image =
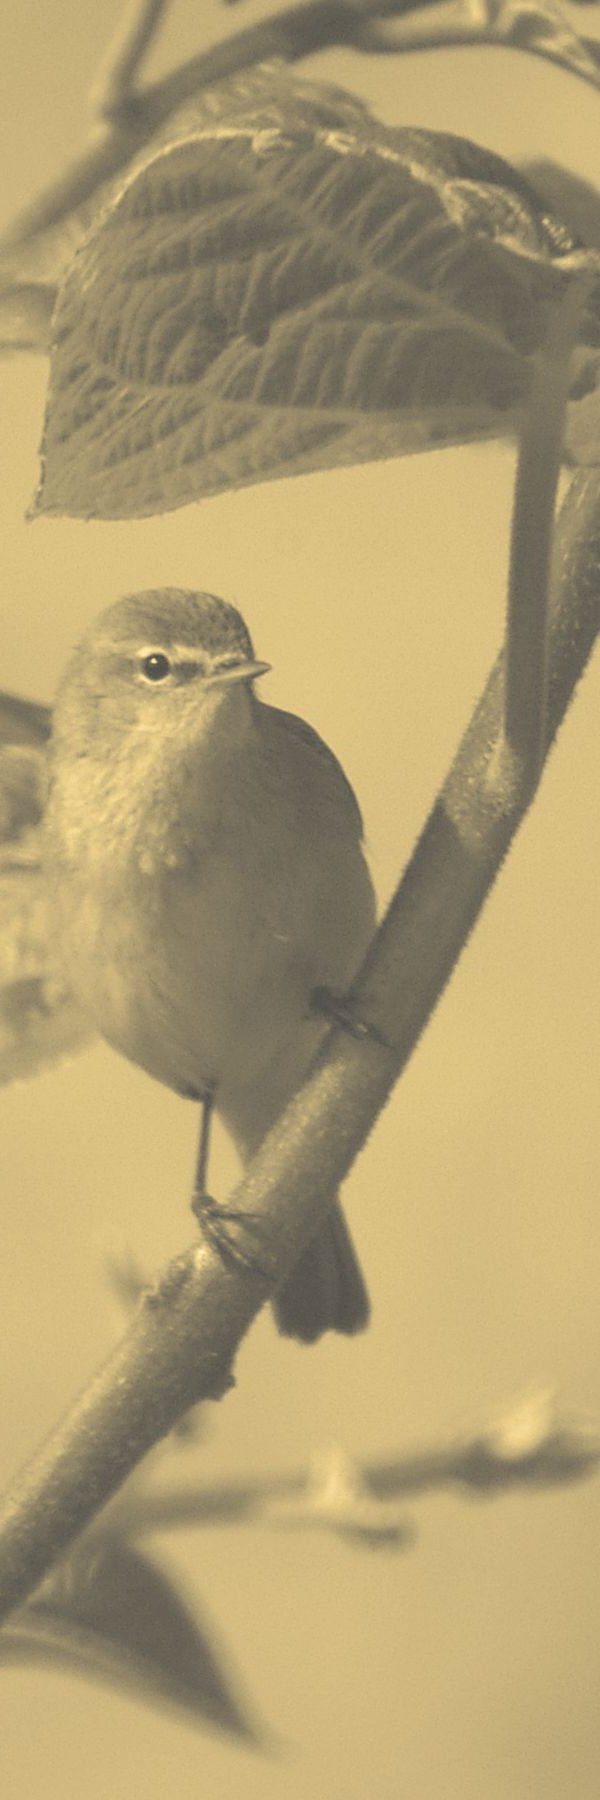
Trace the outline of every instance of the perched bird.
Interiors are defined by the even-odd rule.
[[[302,1079],[326,1026],[310,1003],[317,989],[345,992],[373,932],[373,889],[361,847],[361,820],[352,789],[332,753],[303,720],[258,701],[253,683],[269,666],[256,661],[244,620],[232,606],[209,594],[167,588],[128,596],[104,611],[72,653],[57,693],[50,748],[50,778],[44,830],[46,871],[52,927],[65,981],[84,1013],[110,1044],[172,1089],[218,1108],[245,1162],[250,1158]],[[274,1311],[281,1331],[310,1343],[328,1328],[352,1334],[366,1324],[369,1300],[339,1203],[334,1200],[326,1223],[276,1297]]]

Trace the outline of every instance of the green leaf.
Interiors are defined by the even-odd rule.
[[[187,112],[170,142],[133,174],[88,235],[71,265],[56,311],[38,512],[109,518],[141,516],[173,508],[227,487],[506,433],[514,428],[529,390],[533,359],[543,346],[550,309],[587,259],[562,227],[550,221],[524,180],[504,163],[463,140],[421,131],[384,129],[348,96],[265,69],[204,98],[192,121]],[[598,316],[584,370],[586,394],[597,359]]]
[[[132,1692],[152,1705],[159,1699],[185,1709],[196,1721],[253,1743],[258,1736],[233,1691],[232,1683],[213,1647],[208,1630],[187,1610],[171,1583],[154,1562],[116,1537],[84,1541],[44,1586],[37,1599],[17,1614],[0,1636],[0,1659],[8,1664],[17,1661],[49,1663]]]
[[[45,747],[50,727],[50,709],[15,696],[0,694],[0,1084],[29,1076],[82,1046],[92,1034],[53,966],[49,938],[47,904],[40,831],[46,788]]]

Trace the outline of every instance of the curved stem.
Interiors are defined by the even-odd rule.
[[[440,0],[441,19],[437,12],[422,21],[423,0],[419,2],[416,18],[402,17],[397,24],[386,25],[375,19],[365,19],[356,47],[368,53],[380,55],[414,54],[447,49],[496,48],[532,55],[563,69],[597,90],[600,86],[600,40],[580,36],[575,40],[580,57],[570,56],[549,37],[532,37],[525,42],[518,38],[518,14],[515,23],[515,38],[503,35],[485,19],[479,20],[461,6],[453,12]],[[381,19],[389,16],[389,8],[385,13],[382,6]]]
[[[102,186],[126,170],[132,160],[177,107],[196,93],[258,63],[279,58],[291,63],[328,46],[353,42],[359,30],[360,15],[351,0],[301,0],[275,15],[230,36],[142,90],[135,90],[135,106],[129,90],[123,107],[115,106],[115,117],[107,122],[103,131],[67,168],[61,176],[15,219],[0,241],[0,255],[7,257],[29,245],[45,231],[59,226],[84,203],[92,200]],[[105,93],[111,86],[111,76],[102,83]],[[107,111],[105,97],[102,111]]]
[[[279,59],[291,64],[332,46],[349,46],[364,54],[400,54],[433,49],[497,45],[542,56],[596,86],[600,85],[600,44],[580,38],[581,60],[570,59],[542,38],[521,43],[496,35],[485,19],[472,21],[466,13],[438,21],[446,0],[319,0],[301,0],[262,21],[231,35],[143,89],[135,86],[135,76],[162,19],[168,0],[138,0],[108,55],[108,69],[101,73],[93,98],[95,109],[106,122],[104,130],[67,168],[60,177],[15,219],[0,241],[0,256],[7,257],[32,244],[41,234],[62,224],[84,203],[93,201],[102,187],[123,172],[178,106],[204,90],[262,62]],[[388,31],[378,21],[389,18],[400,22]],[[420,16],[413,22],[408,16],[415,11]]]

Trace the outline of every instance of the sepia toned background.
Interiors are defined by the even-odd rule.
[[[337,1441],[360,1458],[396,1453],[486,1423],[530,1385],[555,1387],[567,1413],[600,1420],[597,1066],[598,957],[597,668],[583,683],[544,780],[542,792],[424,1040],[345,1190],[373,1299],[373,1327],[363,1339],[305,1350],[277,1339],[269,1315],[259,1318],[238,1359],[236,1389],[221,1407],[207,1409],[205,1436],[194,1454],[199,1478],[301,1467],[311,1451]],[[403,1552],[368,1553],[314,1533],[237,1527],[171,1537],[165,1562],[214,1628],[221,1650],[275,1742],[268,1758],[238,1750],[178,1719],[57,1674],[12,1670],[0,1676],[0,1777],[3,1800],[159,1800],[167,1792],[229,1800],[479,1800],[596,1800],[600,1789],[600,1483],[477,1502],[449,1493],[409,1505],[417,1540]],[[1,367],[2,686],[49,700],[71,642],[97,610],[122,591],[162,584],[206,587],[239,604],[272,671],[263,697],[304,714],[336,749],[361,799],[374,878],[384,903],[407,856],[500,642],[514,459],[503,446],[446,453],[250,489],[143,523],[22,522],[34,483],[46,374],[44,359],[22,358]],[[106,1353],[121,1326],[103,1275],[107,1252],[128,1243],[150,1274],[191,1237],[187,1204],[196,1128],[193,1109],[99,1046],[69,1065],[0,1095],[0,1476],[8,1481]],[[385,120],[461,132],[509,157],[550,153],[592,179],[598,170],[599,98],[550,67],[506,52],[464,52],[376,62],[335,52],[311,60],[304,70],[355,87]],[[2,14],[2,222],[60,168],[85,129],[87,94],[119,0],[21,0]],[[237,13],[177,0],[155,69],[265,12],[258,2]],[[232,1151],[218,1138],[211,1186],[223,1194],[236,1169]]]

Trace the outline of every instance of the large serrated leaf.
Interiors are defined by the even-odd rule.
[[[533,359],[544,343],[550,309],[586,258],[560,226],[548,219],[526,183],[500,160],[460,139],[413,130],[389,131],[378,125],[350,98],[264,70],[241,90],[234,85],[206,97],[192,127],[188,112],[174,139],[133,174],[76,254],[57,306],[38,511],[110,518],[158,513],[228,487],[504,433],[513,427],[528,392]],[[595,386],[598,321],[594,318],[584,377],[585,393]]]
[[[0,694],[0,1083],[30,1076],[88,1042],[92,1032],[53,967],[49,937],[46,890],[41,855],[41,824],[46,788],[45,747],[50,728],[50,709],[12,695]]]
[[[17,1615],[0,1637],[0,1662],[43,1662],[132,1691],[140,1698],[154,1704],[157,1698],[185,1709],[197,1721],[236,1737],[256,1742],[256,1732],[233,1690],[232,1683],[212,1645],[208,1629],[189,1613],[167,1576],[149,1558],[115,1537],[97,1543],[85,1542],[63,1563],[35,1600]]]

